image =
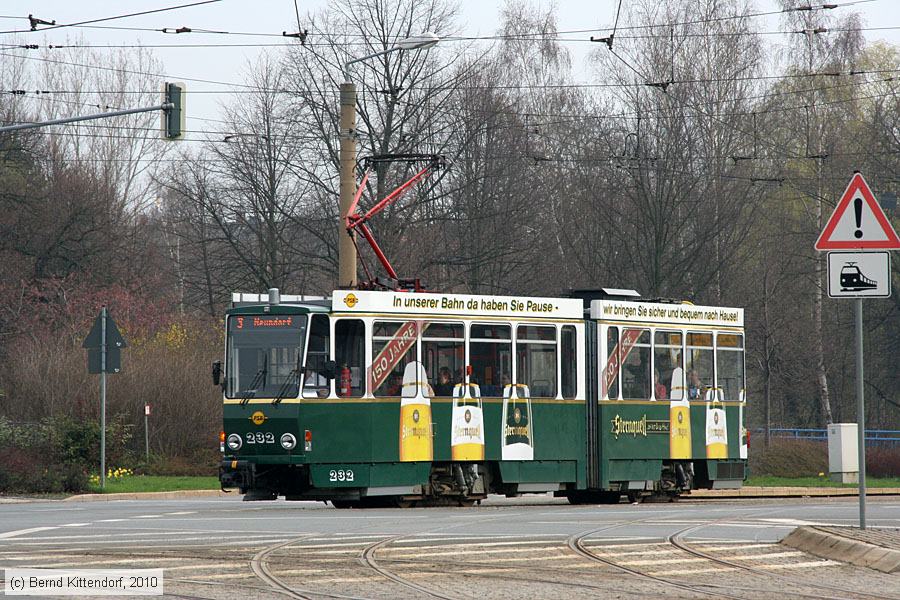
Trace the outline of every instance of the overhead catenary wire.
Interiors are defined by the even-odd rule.
[[[237,93],[254,93],[267,92],[299,95],[300,90],[295,90],[284,88],[266,88],[248,84],[187,77],[184,76],[110,67],[23,55],[18,55],[0,52],[1,56],[109,71],[154,77],[166,80],[180,80],[234,87],[239,89],[218,91],[212,90],[190,90],[192,94]],[[479,90],[576,89],[636,87],[646,86],[647,82],[608,82],[590,83],[535,84],[504,84],[451,86],[447,85],[427,86],[417,86],[418,91],[449,91],[456,90],[469,91]],[[720,83],[738,81],[758,81],[800,78],[835,77],[854,76],[893,73],[900,73],[900,67],[890,69],[878,69],[817,72],[813,73],[791,72],[776,74],[733,77],[703,78],[689,78],[670,81],[670,84]],[[125,91],[118,90],[96,93],[146,93],[146,91]],[[338,96],[338,90],[326,90],[329,95]]]
[[[708,18],[653,24],[620,26],[617,30],[629,31],[660,27],[669,28],[676,26],[693,25],[790,13],[800,10],[809,11],[831,10],[877,1],[875,0],[857,0],[849,2],[837,3],[808,4],[775,11],[765,11]],[[181,35],[188,34],[203,34],[270,37],[283,37],[283,33],[233,31],[219,30],[208,28],[190,27],[182,33],[177,33],[173,28],[125,27],[72,24],[71,27],[135,31],[142,31]],[[543,33],[525,34],[518,33],[507,36],[501,35],[477,36],[452,36],[442,37],[442,41],[495,40],[514,39],[529,39],[542,38]],[[609,26],[584,29],[560,30],[555,34],[572,34],[597,33],[610,30]],[[365,33],[331,32],[318,32],[318,35],[353,37],[367,37]],[[31,33],[29,30],[15,32]]]
[[[150,14],[165,12],[190,7],[220,2],[221,0],[201,0],[192,3],[131,13],[80,21],[73,23],[57,24],[39,29],[16,30],[0,31],[0,34],[21,33],[33,33],[37,31],[45,31],[62,28],[71,27],[82,27],[89,24],[121,19]],[[30,19],[30,15],[26,18]]]

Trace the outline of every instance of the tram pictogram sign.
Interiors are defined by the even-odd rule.
[[[832,298],[862,298],[866,297],[883,298],[891,296],[891,289],[890,252],[828,252],[828,295]]]
[[[900,239],[885,214],[862,175],[856,172],[815,244],[816,250],[848,250],[852,249],[883,250],[900,249]]]

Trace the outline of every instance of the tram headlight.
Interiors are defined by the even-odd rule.
[[[283,448],[287,450],[291,450],[295,448],[297,444],[297,439],[293,434],[289,433],[285,433],[280,437],[280,442]]]
[[[234,433],[227,436],[227,445],[230,450],[235,451],[239,450],[242,445],[242,439],[240,435]]]

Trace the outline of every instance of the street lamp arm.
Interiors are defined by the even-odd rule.
[[[344,63],[343,73],[345,78],[345,82],[350,82],[349,69],[350,65],[359,62],[400,50],[428,49],[438,43],[440,39],[437,35],[432,32],[425,32],[419,35],[406,38],[398,41],[393,47],[377,52],[350,60]]]
[[[395,45],[394,47],[381,51],[347,61],[344,65],[343,72],[345,78],[345,82],[350,82],[349,69],[350,65],[393,52],[402,49]]]

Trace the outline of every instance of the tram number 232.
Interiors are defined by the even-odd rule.
[[[350,482],[354,481],[354,474],[353,470],[329,470],[329,482]]]

